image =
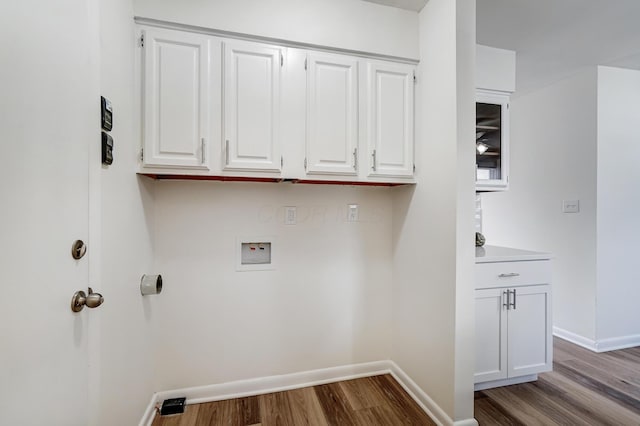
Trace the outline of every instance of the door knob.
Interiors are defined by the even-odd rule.
[[[79,291],[75,292],[72,298],[71,305],[71,310],[74,312],[79,312],[86,306],[90,308],[95,308],[101,305],[104,301],[103,296],[99,293],[94,293],[92,289],[89,286],[87,295],[84,291]]]

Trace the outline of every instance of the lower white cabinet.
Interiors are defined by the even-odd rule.
[[[482,277],[483,281],[476,282],[475,298],[476,302],[476,355],[474,381],[477,389],[481,389],[535,380],[538,373],[552,370],[552,342],[550,260],[534,260],[536,261],[486,263],[476,265],[476,277]],[[497,287],[501,283],[505,285]]]

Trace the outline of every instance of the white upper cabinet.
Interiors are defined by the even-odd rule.
[[[358,147],[358,59],[349,56],[318,53],[308,53],[306,63],[307,73],[306,118],[306,170],[308,174],[324,174],[357,175]]]
[[[279,137],[281,68],[283,64],[282,48],[251,42],[232,40],[225,40],[223,44],[224,58],[224,69],[223,78],[224,82],[223,171],[238,170],[265,172],[281,172],[281,143]]]
[[[135,61],[141,76],[140,99],[143,155],[139,170],[142,174],[180,178],[189,175],[221,180],[250,179],[369,184],[395,184],[414,183],[414,65],[305,47],[272,45],[250,38],[237,39],[213,30],[208,34],[144,24],[138,27],[142,40],[140,54]]]
[[[410,65],[375,61],[368,64],[367,132],[369,155],[369,176],[400,177],[412,177],[414,165],[414,67]]]
[[[498,191],[508,189],[509,177],[509,94],[481,90],[477,90],[476,101],[476,191]]]
[[[209,134],[210,102],[210,62],[212,41],[210,37],[185,32],[160,29],[146,29],[142,31],[143,43],[143,118],[143,166],[160,167],[170,167],[207,170],[210,166],[207,151],[210,140]]]

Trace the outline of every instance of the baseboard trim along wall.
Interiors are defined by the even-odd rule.
[[[581,346],[594,352],[605,352],[615,350],[624,349],[632,347],[640,346],[640,335],[634,335],[596,340],[589,339],[577,334],[557,327],[553,327],[553,332],[554,336],[561,338],[577,345]]]
[[[373,362],[321,369],[295,373],[244,380],[212,385],[202,386],[157,392],[153,396],[138,426],[151,426],[159,405],[163,401],[170,398],[187,397],[187,404],[195,404],[257,395],[294,389],[383,374],[391,374],[425,412],[431,416],[441,426],[478,426],[477,421],[473,418],[455,422],[391,360]]]

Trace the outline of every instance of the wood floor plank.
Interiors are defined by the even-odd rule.
[[[567,361],[562,363],[562,365],[571,368],[575,371],[599,381],[616,390],[627,395],[633,399],[640,400],[640,384],[637,384],[637,379],[631,372],[625,373],[620,371],[616,366],[610,365],[609,368],[604,367],[597,367],[590,363],[578,359]]]
[[[353,415],[353,411],[348,405],[347,399],[341,387],[336,383],[332,383],[324,385],[316,386],[315,385],[314,390],[318,398],[326,420],[328,425],[357,425],[356,420]]]
[[[259,400],[259,396],[248,396],[250,397],[240,398],[238,402],[239,406],[240,416],[242,420],[242,425],[253,425],[260,424],[261,420]]]
[[[556,362],[564,363],[566,365],[571,365],[571,363],[585,363],[592,367],[600,370],[609,375],[612,375],[624,381],[640,385],[640,371],[635,371],[628,361],[623,360],[608,353],[596,353],[577,346],[569,347],[566,342],[561,345],[566,349],[560,349],[560,352],[573,353],[574,359],[561,360],[554,357]]]
[[[288,397],[286,392],[277,392],[259,396],[261,419],[262,426],[287,426],[295,424],[292,412],[288,402]]]
[[[385,396],[385,399],[393,412],[403,424],[416,425],[435,425],[435,423],[412,399],[402,387],[388,374],[376,376],[371,378],[373,382],[377,384]]]
[[[640,402],[632,397],[623,392],[622,392],[606,383],[609,379],[605,378],[605,383],[599,380],[591,377],[574,368],[567,366],[563,363],[554,364],[554,370],[587,388],[595,391],[605,396],[612,402],[626,407],[640,414]]]
[[[200,406],[198,403],[193,405],[186,405],[184,414],[170,415],[164,416],[156,415],[152,424],[152,426],[196,426],[197,417],[199,412]]]
[[[342,389],[352,410],[360,410],[368,408],[383,406],[386,402],[384,394],[379,389],[376,383],[369,377],[344,381],[338,383]]]
[[[188,406],[184,414],[179,416],[156,416],[153,426],[335,426],[378,426],[423,425],[430,426],[435,424],[420,407],[389,374],[380,376],[362,378],[348,381],[267,394]]]
[[[379,426],[400,425],[404,424],[392,411],[389,406],[373,406],[375,407],[365,408],[355,411],[354,415],[357,426]]]
[[[474,415],[480,426],[525,426],[523,423],[509,414],[508,410],[506,410],[492,399],[488,397],[482,392],[476,392],[476,396],[474,400]]]
[[[520,422],[530,426],[545,426],[557,424],[552,417],[547,415],[537,402],[535,405],[531,404],[525,399],[513,392],[521,387],[500,387],[486,390],[483,392],[498,404],[504,408],[508,408],[509,414]]]
[[[295,389],[287,392],[289,402],[291,409],[293,421],[295,425],[306,426],[327,426],[328,424],[326,420],[321,406],[317,396],[313,388],[311,387],[305,387],[307,388]]]
[[[480,425],[591,425],[640,425],[640,385],[638,384],[640,363],[640,347],[604,353],[596,353],[558,338],[554,338],[554,364],[552,372],[540,374],[537,381],[476,392],[474,401],[475,415]]]
[[[617,404],[613,404],[606,396],[580,385],[557,372],[543,374],[535,384],[553,395],[573,410],[581,413],[590,418],[595,419],[595,424],[606,425],[640,425],[640,416],[625,408]],[[559,391],[550,391],[551,388],[561,390]]]

